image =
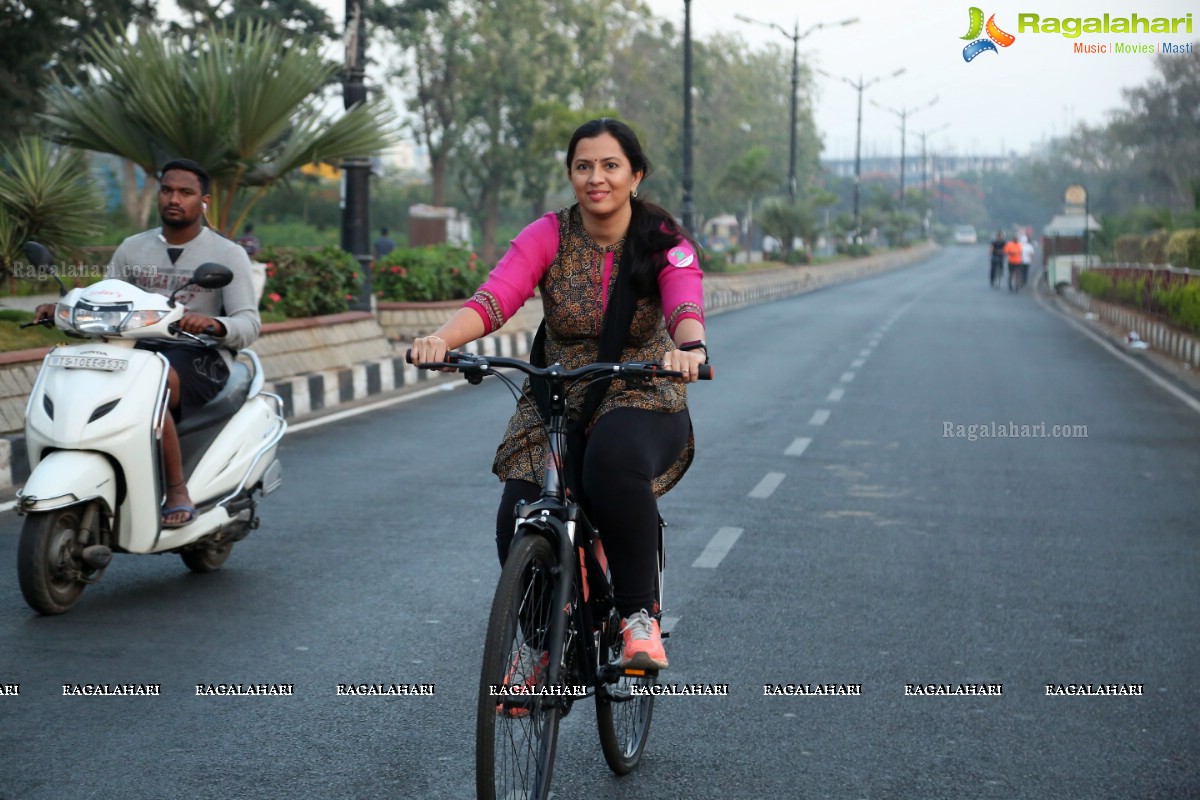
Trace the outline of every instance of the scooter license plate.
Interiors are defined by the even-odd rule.
[[[121,371],[127,369],[129,360],[104,357],[84,356],[52,355],[47,358],[47,365],[53,367],[76,368],[110,371]]]

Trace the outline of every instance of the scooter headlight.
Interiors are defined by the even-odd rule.
[[[131,312],[128,317],[120,327],[122,331],[127,331],[150,326],[156,324],[165,318],[171,312],[158,310],[145,310]]]
[[[108,306],[100,306],[80,304],[75,307],[72,318],[72,327],[82,333],[96,335],[115,335],[119,333],[122,323],[129,314],[130,308],[128,304]]]

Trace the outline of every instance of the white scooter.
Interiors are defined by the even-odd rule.
[[[156,351],[133,348],[139,340],[189,338],[210,347],[217,344],[176,328],[186,309],[175,301],[120,280],[108,279],[63,293],[55,309],[54,325],[88,342],[54,348],[46,355],[26,408],[26,443],[32,474],[18,494],[18,508],[25,518],[18,551],[18,579],[26,602],[42,615],[69,611],[86,586],[99,580],[114,552],[141,554],[176,552],[193,572],[211,572],[223,565],[234,543],[258,526],[254,492],[271,493],[282,481],[275,450],[287,427],[281,397],[263,391],[264,375],[254,351],[241,350],[222,392],[178,425],[187,488],[197,510],[194,520],[179,528],[164,528],[161,521],[165,484],[161,439],[167,403],[168,361]],[[232,281],[232,271],[220,264],[201,265],[189,285],[218,289]],[[24,251],[29,262],[46,268],[51,256],[44,247],[31,242]]]

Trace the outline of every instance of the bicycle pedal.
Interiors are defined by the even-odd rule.
[[[624,668],[619,670],[619,672],[622,676],[631,677],[658,678],[659,670],[655,669],[644,669]]]

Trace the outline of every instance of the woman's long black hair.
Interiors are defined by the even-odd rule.
[[[667,265],[666,254],[682,236],[691,244],[698,257],[700,250],[690,233],[665,209],[641,197],[631,197],[632,216],[624,247],[629,251],[631,267],[630,276],[637,296],[649,296],[658,293],[657,281],[660,270]],[[608,133],[617,140],[634,173],[641,172],[643,182],[652,173],[652,166],[633,130],[625,123],[613,118],[598,118],[583,124],[573,134],[567,150],[566,163],[569,173],[578,141]]]

